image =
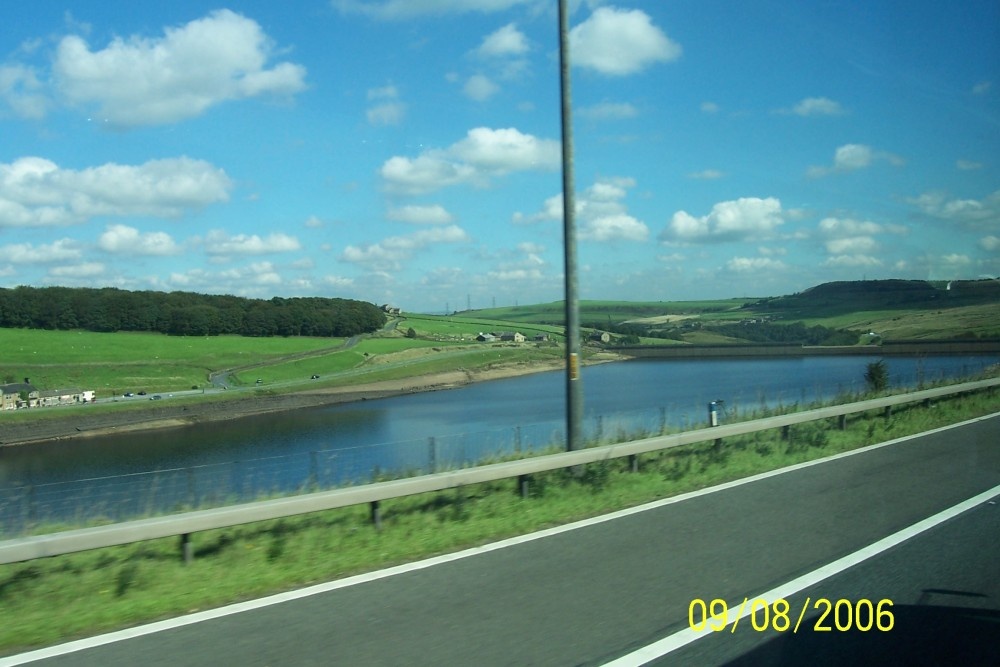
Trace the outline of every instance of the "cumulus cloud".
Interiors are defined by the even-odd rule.
[[[450,225],[423,229],[408,235],[389,237],[377,243],[359,246],[350,245],[345,248],[340,257],[342,261],[363,265],[375,271],[396,271],[402,269],[402,263],[418,251],[430,245],[442,243],[457,243],[469,241],[469,235],[457,225]]]
[[[832,166],[813,166],[808,169],[807,174],[812,177],[820,177],[832,173],[844,173],[867,168],[877,161],[883,161],[895,166],[902,166],[906,162],[900,157],[888,152],[876,150],[867,145],[859,144],[847,144],[836,148]]]
[[[442,205],[431,205],[427,206],[415,205],[409,205],[398,207],[390,208],[386,216],[389,220],[414,224],[427,224],[436,225],[449,224],[453,221],[453,217]]]
[[[772,259],[768,257],[734,257],[727,262],[726,266],[728,270],[739,273],[744,273],[761,271],[782,270],[788,268],[785,264],[779,260]]]
[[[989,252],[995,252],[1000,251],[1000,237],[990,235],[979,239],[979,246]]]
[[[61,262],[80,259],[83,254],[80,244],[72,239],[64,238],[51,243],[36,246],[30,243],[14,244],[0,246],[0,260],[14,264],[43,264]]]
[[[515,23],[511,23],[504,26],[487,36],[476,50],[476,55],[486,58],[503,58],[515,56],[521,56],[527,53],[530,49],[527,38],[517,27]]]
[[[482,127],[470,130],[465,138],[445,149],[432,149],[414,158],[395,156],[386,161],[381,168],[381,175],[388,191],[397,194],[422,194],[453,185],[468,183],[479,185],[487,183],[491,177],[501,176],[511,172],[533,170],[551,170],[558,167],[560,159],[560,147],[558,141],[541,139],[512,128],[496,129]]]
[[[98,247],[107,252],[119,254],[135,255],[164,256],[177,254],[181,249],[166,232],[141,232],[136,228],[120,224],[108,225],[106,229],[99,239]]]
[[[756,240],[769,237],[784,221],[785,214],[778,199],[771,197],[765,199],[751,197],[717,203],[707,215],[696,217],[682,210],[675,213],[659,238],[665,242],[727,241],[736,240]]]
[[[936,219],[957,223],[971,229],[982,230],[1000,230],[1000,189],[980,200],[972,199],[959,199],[949,198],[945,193],[937,192],[925,193],[915,198],[908,199],[907,202],[914,206],[924,214]]]
[[[178,217],[186,211],[227,200],[232,183],[225,172],[206,162],[185,157],[150,161],[138,166],[111,163],[82,170],[62,169],[55,162],[39,157],[23,157],[9,164],[0,164],[0,226],[30,226],[65,225],[83,222],[96,216],[135,216]]]
[[[882,260],[875,256],[882,248],[875,236],[887,234],[905,234],[909,230],[897,225],[884,225],[869,221],[846,218],[827,217],[819,222],[818,229],[823,239],[824,248],[829,256],[823,265],[832,266],[853,267],[882,265]]]
[[[598,7],[587,20],[572,29],[569,36],[574,65],[589,68],[610,76],[623,76],[636,73],[655,63],[667,62],[678,59],[682,52],[681,46],[671,40],[657,27],[653,24],[649,16],[641,10],[628,10],[611,7]]]
[[[43,84],[39,79],[37,71],[33,68],[17,64],[0,65],[0,101],[5,105],[18,117],[32,119],[38,119],[44,117],[50,105],[50,101],[46,95]]]
[[[281,233],[273,233],[266,236],[240,234],[232,236],[221,230],[212,230],[206,236],[203,243],[206,252],[213,255],[256,255],[295,251],[301,248],[300,242],[294,237]]]
[[[59,94],[71,104],[94,109],[99,118],[123,127],[173,123],[200,115],[211,107],[226,101],[268,95],[291,96],[305,89],[305,67],[288,61],[268,66],[274,51],[271,41],[257,22],[224,8],[180,27],[167,28],[162,37],[150,38],[139,36],[115,39],[103,49],[92,50],[82,37],[75,35],[64,37],[58,45],[53,65],[53,78]]]
[[[645,224],[628,213],[624,202],[629,188],[634,187],[635,181],[630,178],[612,178],[599,180],[575,197],[578,238],[585,241],[642,241],[648,239],[649,229]],[[529,216],[517,212],[512,220],[516,224],[526,224],[547,221],[561,221],[563,217],[563,196],[559,194],[545,200],[541,211]]]

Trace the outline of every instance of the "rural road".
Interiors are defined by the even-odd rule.
[[[650,664],[801,664],[836,655],[838,663],[869,664],[872,655],[904,664],[936,663],[934,654],[919,651],[930,641],[947,657],[965,657],[960,664],[977,664],[977,655],[997,656],[1000,633],[983,631],[1000,627],[1000,415],[697,495],[537,537],[385,576],[357,577],[358,583],[319,587],[296,599],[262,601],[239,612],[194,617],[65,647],[79,650],[0,658],[0,667],[37,657],[37,665],[358,665],[563,665],[644,664],[635,652],[688,631],[688,610],[692,599],[751,600],[973,498],[954,518],[786,597],[795,613],[810,599],[892,600],[896,623],[890,632],[814,632],[819,610],[806,615],[804,629],[794,635],[754,631],[747,616],[737,632],[705,633]]]

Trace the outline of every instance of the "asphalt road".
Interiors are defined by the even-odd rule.
[[[601,665],[687,628],[691,599],[743,600],[772,589],[1000,484],[1000,416],[622,516],[442,564],[41,660],[44,665],[471,665]],[[873,641],[868,650],[896,650],[948,630],[953,651],[974,642],[984,628],[1000,628],[999,509],[987,503],[788,599],[799,610],[806,597],[851,600],[889,598],[895,603],[895,629],[877,635],[896,644]],[[849,647],[866,645],[861,633],[799,632],[792,637],[749,629],[746,617],[740,633],[711,633],[664,658],[659,664],[803,664],[817,664],[817,657],[850,656]],[[862,652],[844,663],[867,663]],[[814,624],[819,611],[806,618]]]

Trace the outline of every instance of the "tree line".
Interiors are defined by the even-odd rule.
[[[210,336],[228,334],[258,337],[285,336],[346,337],[374,331],[385,324],[385,315],[379,307],[369,303],[347,299],[321,297],[253,299],[228,295],[210,295],[187,292],[132,291],[110,288],[20,287],[10,289],[0,288],[0,327],[60,330],[79,329],[98,332],[143,331],[189,336]]]

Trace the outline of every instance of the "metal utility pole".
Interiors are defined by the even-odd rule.
[[[559,0],[559,32],[562,142],[563,207],[565,276],[566,374],[567,422],[567,451],[582,448],[582,429],[583,399],[580,375],[580,332],[575,217],[575,200],[573,160],[573,151],[569,40],[567,0]]]

